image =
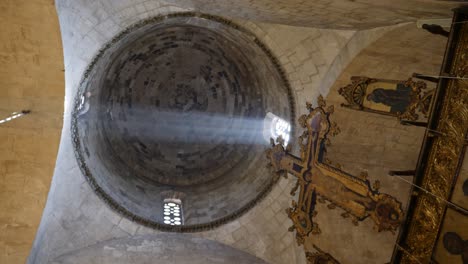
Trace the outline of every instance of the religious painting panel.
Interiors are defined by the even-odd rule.
[[[363,106],[373,110],[388,112],[394,114],[403,113],[409,105],[411,101],[411,96],[412,90],[410,86],[406,86],[404,83],[390,82],[380,81],[376,80],[375,82],[370,82],[367,86],[363,102]]]
[[[468,216],[449,207],[446,212],[436,246],[433,258],[440,264],[468,264]]]
[[[463,208],[468,211],[468,157],[466,154],[466,149],[463,163],[462,164],[460,172],[457,177],[453,190],[451,201],[453,203]]]
[[[432,91],[422,93],[426,88],[426,84],[421,81],[414,82],[411,78],[406,81],[379,79],[364,77],[360,77],[354,76],[350,85],[340,88],[339,92],[346,100],[348,104],[342,104],[342,106],[358,110],[380,114],[394,116],[400,119],[417,120],[419,116],[418,113],[422,113],[426,118],[429,111],[430,102],[432,97]]]

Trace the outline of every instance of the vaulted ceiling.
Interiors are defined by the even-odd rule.
[[[353,75],[363,74],[404,80],[414,71],[436,74],[443,50],[444,40],[417,29],[413,22],[422,18],[448,18],[455,3],[448,1],[345,1],[341,0],[309,1],[227,1],[181,0],[149,1],[109,0],[89,1],[81,0],[21,1],[8,0],[0,3],[1,21],[9,26],[0,28],[0,60],[9,65],[1,70],[1,113],[6,115],[23,108],[31,108],[33,114],[0,126],[2,177],[0,202],[4,216],[0,218],[0,263],[22,263],[30,253],[29,263],[79,263],[79,256],[93,257],[104,248],[114,248],[107,261],[123,252],[155,253],[174,252],[172,248],[161,244],[165,238],[176,248],[192,247],[195,256],[207,248],[216,248],[230,256],[273,263],[305,263],[304,249],[297,246],[293,234],[288,232],[291,222],[284,211],[290,204],[294,180],[281,178],[273,184],[262,152],[267,141],[255,146],[240,143],[234,146],[223,141],[222,135],[229,132],[224,123],[221,134],[205,139],[214,143],[187,146],[153,143],[147,128],[135,125],[130,128],[109,121],[118,117],[138,123],[155,123],[165,118],[154,111],[179,113],[178,122],[210,126],[219,125],[227,121],[221,118],[214,123],[203,123],[204,118],[188,114],[193,107],[203,107],[204,99],[210,106],[204,111],[222,116],[243,113],[241,122],[236,126],[244,134],[259,140],[260,134],[253,135],[244,128],[267,112],[273,112],[289,120],[307,112],[306,101],[314,102],[319,94],[329,95],[329,101],[337,106],[342,102],[336,91]],[[329,157],[354,172],[365,170],[376,179],[391,168],[406,168],[416,160],[419,131],[395,126],[394,120],[377,118],[339,109],[335,120],[343,124],[343,132],[330,148]],[[235,214],[227,223],[217,223],[218,228],[191,234],[186,243],[176,236],[154,236],[160,232],[144,220],[153,221],[158,209],[151,208],[152,198],[137,196],[153,187],[128,180],[124,177],[149,177],[154,182],[170,185],[169,192],[178,193],[177,187],[215,184],[217,180],[232,188],[220,189],[215,197],[196,197],[199,207],[215,213],[209,220],[199,218],[192,224],[207,223]],[[329,211],[324,204],[318,217],[324,234],[308,244],[316,243],[324,249],[344,248],[335,255],[344,263],[387,262],[396,237],[390,233],[382,234],[372,231],[372,223],[364,221],[356,228],[337,211]],[[130,43],[129,39],[119,42],[115,37],[138,21],[175,12],[206,13],[223,17],[234,25],[204,22],[202,18],[187,19],[171,28],[170,22],[146,37],[143,31],[136,37],[140,42]],[[103,175],[108,168],[123,184],[121,188],[109,187],[110,178],[93,177],[102,185],[89,184],[75,155],[76,146],[72,142],[75,127],[82,135],[82,153],[93,151],[99,155],[86,157],[92,175]],[[213,71],[224,72],[229,78],[219,78],[217,98],[203,89],[205,83],[196,77],[201,66],[209,66]],[[71,127],[76,100],[82,94],[90,100],[88,116]],[[382,188],[403,201],[408,197],[407,185],[384,178]],[[143,90],[119,90],[115,76],[141,87],[151,81],[157,82],[150,96]],[[201,37],[195,40],[204,52],[188,52],[179,47],[188,30]],[[138,63],[147,59],[145,53],[167,47],[164,37],[174,41],[163,55],[150,58],[155,64],[139,68]],[[118,101],[130,96],[134,103],[151,106],[151,111],[143,115]],[[120,54],[102,61],[93,59],[107,45]],[[203,137],[203,132],[195,132],[184,138],[172,133],[171,138],[181,141]],[[192,93],[181,93],[169,88],[177,84],[192,87]],[[210,156],[180,159],[180,154],[186,155],[206,151]],[[94,189],[107,185],[106,192],[116,195],[98,197]],[[88,84],[93,89],[103,89],[88,96],[80,90]],[[138,263],[138,254],[125,253],[124,258]],[[240,85],[237,101],[227,93]],[[382,126],[392,131],[391,138],[382,138]],[[109,198],[128,210],[119,213]],[[38,234],[32,251],[30,249],[36,229]],[[204,245],[203,249],[190,246],[199,242]],[[163,155],[176,157],[167,163]],[[237,213],[245,204],[250,210]],[[216,254],[205,258],[212,260],[221,257]],[[151,174],[156,168],[162,168],[160,174]],[[133,221],[143,211],[145,218]],[[176,263],[175,253],[167,263]],[[226,57],[234,66],[225,67]],[[238,83],[225,81],[237,77]],[[225,201],[229,206],[216,208]],[[92,72],[88,66],[99,65]],[[151,146],[151,156],[144,146]],[[203,176],[192,172],[204,170]],[[234,184],[239,177],[243,184]]]

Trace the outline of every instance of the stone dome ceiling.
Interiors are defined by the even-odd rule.
[[[263,154],[268,144],[264,134],[264,118],[270,112],[286,120],[294,120],[294,109],[288,84],[276,60],[265,46],[258,41],[251,33],[223,19],[184,13],[167,17],[160,17],[141,22],[119,35],[101,51],[86,73],[77,96],[73,121],[74,141],[77,157],[83,172],[98,194],[114,208],[135,220],[154,227],[172,230],[197,230],[221,224],[247,210],[272,187],[274,180],[265,167],[267,162]],[[163,206],[165,199],[181,199],[184,216],[184,226],[172,227],[163,224]]]

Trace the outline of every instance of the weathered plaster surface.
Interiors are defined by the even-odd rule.
[[[55,164],[62,126],[64,87],[63,58],[59,27],[55,7],[51,1],[29,1],[1,0],[0,5],[0,90],[0,119],[4,119],[13,113],[25,109],[33,110],[31,114],[0,125],[0,263],[24,263],[30,251],[33,239],[41,218]]]

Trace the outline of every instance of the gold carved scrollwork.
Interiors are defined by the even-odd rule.
[[[266,153],[274,173],[289,173],[297,178],[296,184],[291,191],[291,195],[296,195],[299,190],[297,201],[293,200],[290,208],[286,209],[286,213],[293,223],[288,231],[295,231],[297,243],[301,245],[310,234],[317,235],[321,233],[319,226],[314,220],[316,214],[315,207],[317,202],[329,201],[328,209],[341,208],[346,212],[342,217],[350,217],[354,225],[368,217],[374,221],[377,230],[394,232],[401,222],[403,215],[400,202],[390,195],[379,193],[380,182],[375,182],[372,188],[365,172],[361,177],[349,174],[341,170],[340,166],[334,166],[325,160],[325,146],[330,143],[329,137],[337,135],[340,131],[336,123],[330,121],[330,115],[335,110],[332,106],[327,107],[322,95],[318,99],[318,108],[313,108],[311,104],[306,104],[310,114],[299,116],[299,123],[306,131],[299,137],[300,151],[300,157],[296,157],[283,147],[281,138],[277,139],[277,144],[272,140],[272,147]]]
[[[307,262],[309,264],[339,264],[339,262],[332,256],[328,253],[325,252],[319,248],[315,245],[313,245],[314,249],[318,252],[311,253],[313,252],[306,252],[306,256]]]
[[[305,239],[311,232],[315,232],[316,234],[320,234],[320,228],[319,230],[318,225],[313,223],[311,214],[300,209],[295,201],[292,201],[292,206],[286,210],[288,217],[293,221],[293,225],[287,230],[291,232],[296,231],[296,241],[298,245],[302,245],[304,243]]]
[[[388,230],[394,233],[395,229],[394,227],[400,225],[402,211],[401,210],[401,204],[391,196],[386,194],[378,194],[377,202],[376,202],[374,210],[370,212],[370,215],[376,224],[374,227],[378,232]]]
[[[435,138],[430,151],[423,177],[421,187],[431,193],[421,192],[416,200],[414,213],[410,216],[410,222],[406,240],[401,243],[407,244],[400,263],[429,263],[442,221],[447,204],[444,200],[448,199],[450,195],[451,184],[461,163],[468,130],[468,82],[464,79],[451,79],[446,82],[446,86],[439,99],[442,106],[436,129],[442,135]],[[468,25],[462,24],[459,33],[458,41],[451,64],[450,75],[464,78],[468,78]]]

